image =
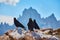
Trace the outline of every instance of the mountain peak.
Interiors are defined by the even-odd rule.
[[[56,22],[57,20],[53,12],[49,17],[46,18],[46,20],[53,22],[53,21]]]
[[[53,12],[51,15],[51,16],[55,16]]]
[[[51,15],[52,16],[48,16],[52,19],[53,19],[57,21],[56,17],[55,16],[53,12]]]
[[[53,12],[49,17],[50,18],[56,18]]]
[[[32,7],[28,8],[31,9],[32,9]]]
[[[23,14],[24,16],[25,14],[28,15],[26,14],[31,15],[40,15],[37,11],[37,10],[31,7],[27,9],[26,8],[24,9]]]

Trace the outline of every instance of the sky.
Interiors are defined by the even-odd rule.
[[[28,10],[29,7],[33,7],[32,8],[37,10],[37,12],[41,15],[42,19],[44,17],[45,18],[49,16],[53,13],[54,13],[54,14],[58,21],[59,19],[60,21],[60,0],[0,0],[0,17],[1,15],[14,17],[19,17],[20,14],[21,16],[23,11],[26,7]]]

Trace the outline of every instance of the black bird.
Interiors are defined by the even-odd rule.
[[[37,23],[36,22],[35,18],[34,21],[34,26],[35,24],[34,28],[36,29],[40,29]]]
[[[28,26],[28,30],[33,31],[34,25],[33,20],[32,22],[32,18],[29,18],[29,21],[27,25]]]
[[[24,26],[15,18],[14,19],[14,23],[16,27],[17,30],[18,28],[19,27],[20,27],[26,30]]]

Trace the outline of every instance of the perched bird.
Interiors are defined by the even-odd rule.
[[[16,27],[17,30],[19,26],[20,27],[24,29],[25,30],[26,30],[24,26],[15,18],[14,19],[14,23]]]
[[[32,22],[32,18],[29,18],[29,21],[27,25],[28,26],[28,30],[33,31],[34,25],[33,20]]]
[[[36,29],[40,29],[37,23],[36,22],[35,18],[34,21],[34,26],[35,24],[34,28]]]

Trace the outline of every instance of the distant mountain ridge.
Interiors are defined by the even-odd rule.
[[[50,16],[49,16],[45,18],[41,18],[40,14],[34,9],[31,7],[28,9],[24,9],[22,16],[21,16],[17,19],[27,27],[27,24],[29,20],[29,18],[35,19],[40,27],[41,28],[52,28],[57,29],[55,28],[60,28],[60,24],[59,26],[60,22],[60,21],[57,20],[53,12]]]
[[[31,7],[28,9],[24,9],[22,16],[20,16],[16,19],[19,21],[28,29],[27,22],[28,24],[29,18],[32,18],[34,20],[35,19],[40,28],[51,28],[55,29],[60,28],[60,20],[57,20],[53,12],[50,16],[49,16],[45,18],[41,18],[41,16],[36,10]],[[15,25],[13,24],[11,27],[10,25],[5,23],[3,25],[1,22],[0,27],[0,34],[2,34],[6,32],[7,30],[11,29],[15,29]],[[2,31],[2,29],[3,29],[3,30]]]
[[[41,24],[40,23],[40,21],[39,21],[41,17],[40,16],[40,15],[36,10],[31,7],[28,9],[24,9],[22,16],[21,16],[17,19],[24,25],[25,25],[26,28],[27,26],[27,24],[29,20],[29,18],[36,19],[37,23]]]
[[[1,23],[0,26],[0,35],[2,35],[9,30],[11,30],[15,29],[15,26],[11,25],[13,26],[8,25],[10,24],[4,23],[5,24]]]

